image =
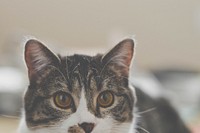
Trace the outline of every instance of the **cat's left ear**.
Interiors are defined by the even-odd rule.
[[[56,66],[59,64],[59,60],[57,56],[52,52],[44,45],[40,42],[32,39],[32,40],[27,41],[25,45],[25,60],[28,70],[29,79],[33,78],[33,76],[36,76],[39,72],[39,71],[43,69],[47,66],[49,65]]]
[[[132,39],[126,39],[120,42],[112,49],[106,54],[102,57],[102,61],[103,65],[105,65],[115,70],[120,75],[118,76],[123,76],[128,77],[129,71],[129,69],[131,65],[132,59],[134,55],[134,40]]]

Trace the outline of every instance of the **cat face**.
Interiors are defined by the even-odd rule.
[[[128,81],[129,75],[129,69],[133,55],[134,49],[134,44],[132,39],[126,39],[117,45],[105,55],[88,56],[82,55],[76,55],[63,57],[54,55],[48,48],[41,43],[35,40],[30,40],[26,43],[25,50],[25,60],[27,65],[30,84],[25,94],[24,102],[25,112],[25,116],[23,126],[25,132],[38,133],[49,133],[53,132],[62,133],[116,133],[127,132],[130,130],[132,122],[134,118],[133,113],[135,98],[131,89],[130,90]]]

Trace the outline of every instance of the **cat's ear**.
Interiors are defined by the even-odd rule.
[[[125,76],[127,77],[129,73],[129,69],[132,61],[132,59],[134,55],[134,43],[133,39],[126,39],[120,42],[112,49],[102,57],[102,63],[107,66],[111,68],[116,70],[120,75]]]
[[[25,60],[28,70],[29,79],[30,79],[41,70],[47,66],[50,65],[57,66],[59,64],[59,60],[57,56],[52,52],[44,45],[40,42],[36,40],[30,39],[32,40],[27,41],[25,45],[25,53],[24,51],[25,56]]]

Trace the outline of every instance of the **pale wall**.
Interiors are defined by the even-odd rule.
[[[12,1],[4,0],[0,0],[0,52],[5,54],[5,45],[10,45],[19,49],[19,44],[9,44],[14,37],[23,34],[31,34],[43,40],[56,44],[57,49],[66,47],[72,49],[95,49],[106,49],[125,36],[135,35],[138,43],[137,50],[136,63],[140,68],[149,69],[159,69],[169,67],[192,69],[200,70],[200,0],[131,0],[127,1],[123,0],[86,0],[82,1],[70,0],[34,0],[30,1],[26,0],[18,0]]]

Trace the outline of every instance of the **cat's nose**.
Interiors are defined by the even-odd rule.
[[[83,122],[85,123],[78,124],[85,132],[86,133],[91,133],[94,127],[94,123],[89,123]]]

